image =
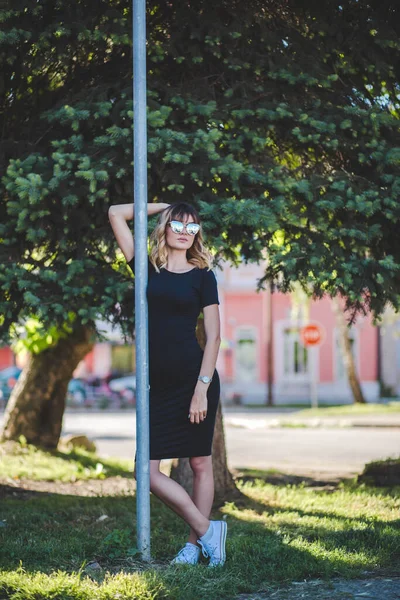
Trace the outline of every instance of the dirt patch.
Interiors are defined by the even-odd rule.
[[[0,479],[0,499],[9,497],[17,499],[28,498],[38,494],[57,494],[83,496],[107,496],[132,495],[136,489],[136,482],[134,478],[116,476],[103,479],[78,480],[74,482],[48,481],[37,481],[26,478],[15,479],[9,478]],[[305,486],[326,491],[334,491],[345,478],[342,473],[330,473],[313,471],[298,473],[279,473],[256,475],[250,471],[244,470],[233,470],[234,477],[243,481],[249,481],[257,479],[262,479],[266,482],[276,485],[299,484],[303,482]]]
[[[134,478],[130,478],[118,476],[112,476],[103,480],[99,479],[79,480],[75,482],[47,481],[37,481],[26,478],[15,479],[9,478],[0,479],[0,499],[8,497],[23,498],[31,497],[36,494],[58,494],[84,496],[103,496],[132,495],[136,489],[136,482]],[[352,479],[357,474],[345,474],[337,472],[315,471],[302,470],[301,472],[294,473],[276,472],[272,473],[264,472],[256,473],[251,469],[232,469],[232,473],[235,479],[246,482],[261,479],[274,485],[297,485],[302,483],[307,487],[327,491],[334,491],[341,481]],[[165,466],[164,472],[169,475],[169,469]]]
[[[301,582],[295,582],[285,586],[271,588],[268,592],[248,595],[244,594],[239,596],[234,600],[399,600],[400,596],[400,576],[396,575],[390,576],[377,576],[371,573],[364,578],[355,579],[351,580],[339,578],[332,579],[328,582],[317,579]]]
[[[311,487],[318,490],[331,491],[335,490],[342,481],[351,481],[356,477],[357,473],[347,473],[330,471],[312,470],[308,470],[302,469],[301,471],[288,473],[284,472],[277,472],[259,471],[252,469],[231,469],[235,479],[239,479],[244,482],[253,481],[260,479],[273,485],[298,485],[303,483],[307,487]]]
[[[136,489],[136,481],[125,477],[115,476],[103,480],[99,479],[81,480],[74,482],[46,481],[36,481],[23,478],[15,480],[9,478],[0,480],[0,499],[4,498],[27,499],[39,494],[56,494],[80,496],[109,496],[132,495]]]

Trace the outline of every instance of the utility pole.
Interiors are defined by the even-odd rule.
[[[133,88],[134,110],[134,141],[133,145],[134,167],[134,234],[135,256],[135,324],[136,374],[137,423],[136,430],[137,452],[136,469],[137,477],[137,544],[143,560],[150,561],[150,473],[149,424],[149,385],[148,352],[148,314],[146,292],[148,276],[147,241],[147,150],[146,79],[146,0],[133,0]]]

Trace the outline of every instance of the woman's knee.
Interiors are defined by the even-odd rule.
[[[150,461],[150,491],[154,491],[157,489],[160,478],[162,478],[162,475],[159,469],[159,467],[160,461]]]
[[[199,475],[212,473],[212,460],[211,456],[201,456],[199,457],[191,457],[189,460],[192,470],[195,475]]]
[[[150,489],[155,486],[156,482],[158,481],[159,477],[161,474],[159,470],[159,461],[154,461],[155,464],[152,464],[152,461],[150,461]],[[137,464],[135,461],[134,468],[133,476],[136,481],[137,481]]]
[[[150,476],[150,491],[154,493],[158,488],[157,483],[157,477],[155,476]]]

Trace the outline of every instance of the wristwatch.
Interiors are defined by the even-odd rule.
[[[211,378],[207,376],[200,376],[199,375],[198,380],[201,381],[206,384],[211,383],[212,379],[212,376]]]

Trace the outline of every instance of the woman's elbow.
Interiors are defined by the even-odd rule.
[[[217,334],[212,334],[208,339],[207,337],[207,342],[211,343],[214,345],[219,347],[221,343],[221,339],[220,335],[216,333]]]

